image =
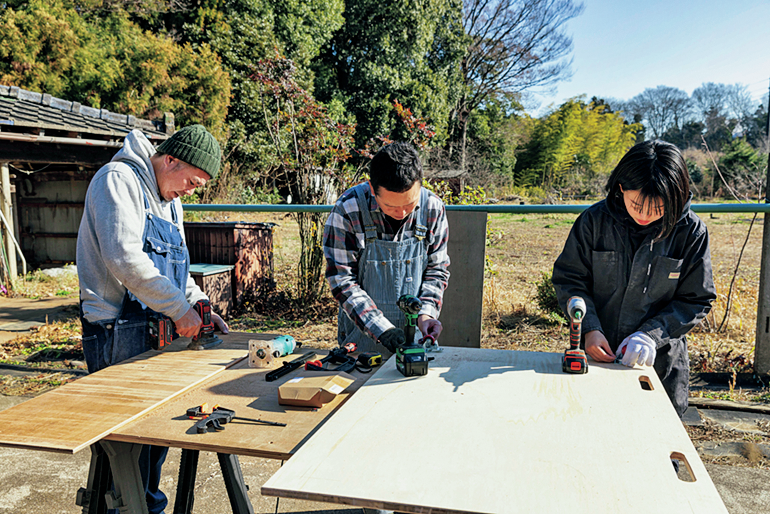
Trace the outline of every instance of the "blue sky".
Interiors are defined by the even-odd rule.
[[[770,85],[770,0],[584,0],[585,9],[582,15],[569,22],[565,31],[573,37],[573,75],[571,81],[557,83],[554,94],[535,94],[534,99],[540,102],[541,111],[550,104],[557,106],[567,99],[582,94],[627,100],[644,90],[662,85],[680,88],[689,94],[704,82],[731,84],[743,83],[758,103],[767,92]]]

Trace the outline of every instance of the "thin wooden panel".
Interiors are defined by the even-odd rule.
[[[396,372],[393,357],[262,487],[262,494],[411,512],[542,513],[727,513],[725,507],[652,368],[629,369],[617,364],[592,364],[587,375],[565,375],[561,370],[561,354],[460,348],[445,348],[431,364],[428,376],[405,378]],[[696,482],[678,480],[670,459],[675,451],[688,460]],[[643,390],[641,376],[654,390]]]
[[[301,368],[273,382],[266,382],[265,375],[270,369],[249,368],[245,360],[200,385],[187,391],[137,420],[122,427],[108,436],[109,440],[146,444],[154,444],[191,449],[286,460],[296,451],[297,447],[353,393],[371,375],[363,375],[356,371],[349,373],[357,380],[341,394],[319,409],[279,405],[277,392],[280,385],[297,376],[319,376],[322,372],[307,372]],[[195,422],[185,416],[186,409],[206,402],[210,406],[217,404],[236,411],[236,416],[286,423],[286,427],[267,426],[237,420],[225,425],[225,430],[218,432],[210,431],[204,434],[198,434],[194,427]],[[280,360],[292,360],[300,354],[289,356]],[[325,355],[327,351],[319,350],[319,358]],[[303,353],[311,350],[303,348],[297,351]]]
[[[74,453],[101,439],[124,424],[142,415],[176,395],[215,375],[247,354],[247,341],[255,334],[233,334],[222,337],[226,342],[213,350],[193,351],[184,349],[190,339],[179,339],[163,352],[151,351],[77,380],[52,391],[0,412],[0,446],[23,448],[70,453]]]

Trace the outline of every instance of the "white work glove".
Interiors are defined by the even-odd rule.
[[[625,338],[619,347],[616,353],[616,357],[621,359],[621,363],[626,366],[632,367],[636,364],[650,366],[654,364],[656,353],[656,344],[653,339],[643,332],[638,331]]]

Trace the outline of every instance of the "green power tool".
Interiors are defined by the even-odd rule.
[[[427,375],[428,369],[428,362],[423,345],[415,343],[416,322],[420,311],[422,307],[422,303],[417,297],[410,295],[403,295],[397,300],[397,305],[401,311],[405,313],[405,325],[404,330],[406,343],[402,346],[399,346],[396,351],[396,366],[399,372],[406,377]]]

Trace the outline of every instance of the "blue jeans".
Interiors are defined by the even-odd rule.
[[[141,308],[137,302],[125,302],[123,311],[117,319],[91,323],[81,317],[83,328],[83,348],[89,373],[93,373],[151,349],[148,342],[148,326],[146,313]],[[139,458],[139,465],[142,481],[145,491],[149,514],[162,514],[168,503],[167,497],[159,488],[162,467],[168,451],[167,447],[144,445]],[[118,514],[118,509],[110,509],[108,514]]]

